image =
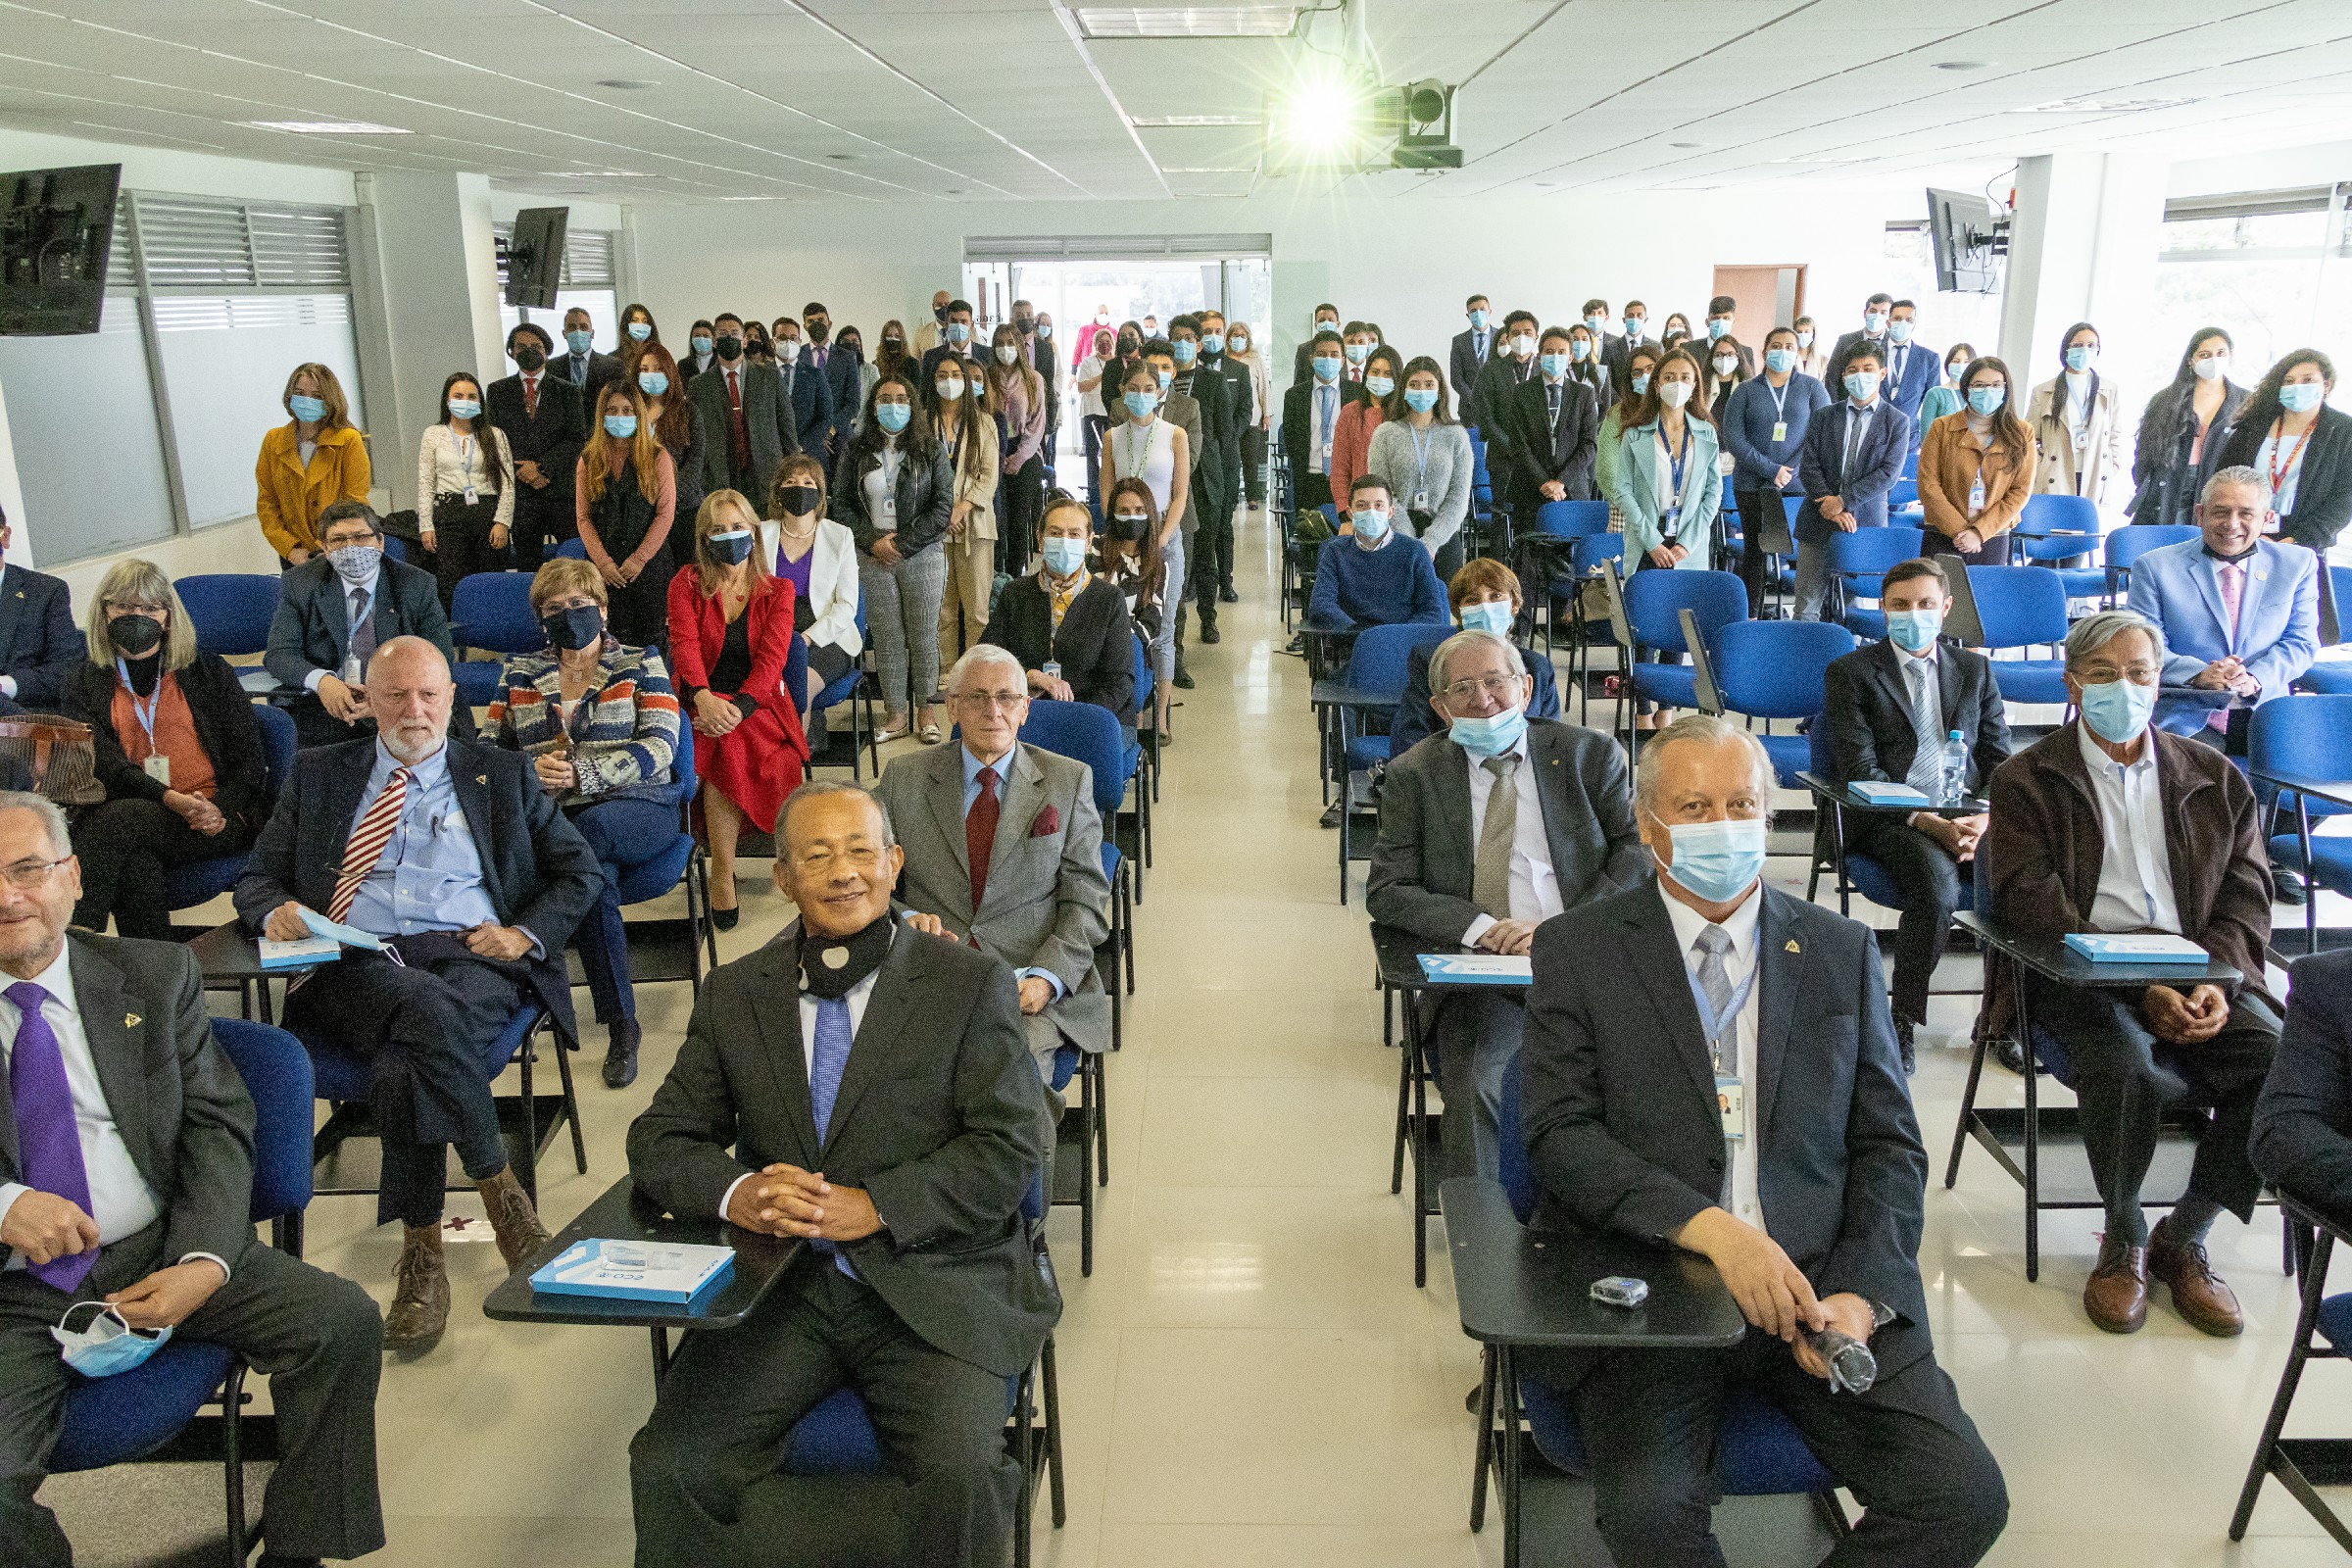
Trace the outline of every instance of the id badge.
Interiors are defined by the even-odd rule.
[[[1981,477],[1973,483],[1968,502],[1969,512],[1972,517],[1981,513],[1986,504],[1986,492]]]
[[[1776,421],[1772,429],[1771,440],[1775,443],[1784,443],[1788,438],[1788,426],[1786,421]]]
[[[1745,1119],[1744,1083],[1739,1076],[1718,1074],[1715,1081],[1723,1135],[1727,1140],[1743,1142],[1746,1130]]]
[[[1408,507],[1409,511],[1426,513],[1432,511],[1429,492],[1425,489],[1413,491]]]
[[[886,520],[895,522],[897,515],[897,505],[895,495],[886,495],[882,500],[882,516]]]
[[[470,484],[465,489],[463,497],[465,505],[471,507],[477,504],[477,489]]]
[[[160,754],[146,758],[142,764],[145,773],[167,789],[171,788],[172,780],[171,760],[169,756]]]
[[[1679,505],[1664,510],[1660,515],[1659,526],[1662,539],[1668,543],[1674,542],[1678,531],[1679,517]]]
[[[2086,450],[2088,443],[2088,436],[2087,425],[2073,430],[2073,443],[2075,450],[2079,452]]]

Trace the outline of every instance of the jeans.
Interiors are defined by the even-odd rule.
[[[1159,629],[1151,641],[1155,683],[1164,686],[1172,680],[1175,666],[1177,621],[1182,612],[1181,593],[1170,592],[1163,604]],[[1162,553],[1165,565],[1165,582],[1173,587],[1185,582],[1186,559],[1186,541],[1181,528],[1166,542]]]
[[[597,857],[603,875],[596,902],[574,934],[599,1021],[611,1024],[634,1020],[636,1015],[625,927],[621,917],[620,881],[623,873],[659,857],[672,846],[681,830],[678,807],[660,800],[636,797],[589,803],[565,812]]]

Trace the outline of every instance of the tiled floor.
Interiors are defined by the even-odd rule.
[[[1102,1195],[1095,1275],[1078,1277],[1075,1214],[1057,1209],[1052,1223],[1068,1304],[1058,1336],[1069,1498],[1067,1529],[1038,1528],[1039,1562],[1053,1568],[1222,1564],[1245,1568],[1496,1563],[1500,1532],[1466,1530],[1473,1427],[1461,1403],[1479,1364],[1455,1320],[1441,1244],[1426,1291],[1412,1288],[1405,1201],[1387,1194],[1396,1057],[1382,1049],[1361,905],[1335,902],[1334,835],[1322,832],[1303,665],[1282,654],[1263,526],[1246,528],[1245,603],[1225,612],[1226,641],[1195,652],[1158,821],[1158,856],[1138,913],[1141,988],[1109,1076],[1112,1183]],[[2018,1191],[1977,1152],[1954,1193],[1931,1187],[1923,1259],[1940,1352],[2010,1480],[2014,1518],[1993,1561],[2015,1565],[2318,1565],[2342,1557],[2274,1487],[2243,1548],[2223,1534],[2294,1321],[2274,1217],[2220,1222],[2215,1257],[2246,1301],[2250,1330],[2234,1343],[2199,1337],[2160,1304],[2140,1336],[2114,1340],[2088,1328],[2076,1300],[2094,1247],[2088,1214],[2049,1217],[2041,1282],[2024,1281]],[[386,1367],[379,1416],[392,1568],[599,1568],[630,1559],[625,1446],[652,1398],[644,1344],[638,1333],[491,1325],[477,1305],[500,1272],[494,1248],[455,1249],[457,1310],[448,1340],[428,1358]],[[543,1188],[551,1224],[567,1218],[620,1173],[623,1129],[664,1071],[688,1011],[684,986],[648,990],[645,1076],[616,1094],[583,1074],[591,1172],[554,1160]],[[394,1234],[366,1228],[367,1201],[345,1198],[314,1206],[312,1258],[388,1296]],[[1960,1050],[1926,1048],[1915,1089],[1938,1182],[1964,1073]],[[721,944],[730,958],[770,937],[785,911],[761,879],[746,877],[747,920]],[[2303,1430],[2344,1411],[2348,1373],[2323,1366],[2305,1383]],[[114,1495],[94,1477],[50,1488],[70,1518],[98,1524]],[[1939,999],[1936,1024],[1964,1031],[1974,1000]],[[2019,1081],[1995,1072],[1988,1093],[2015,1100]],[[193,1508],[218,1507],[200,1476]]]

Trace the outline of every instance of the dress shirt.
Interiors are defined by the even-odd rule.
[[[1002,809],[1005,791],[1018,749],[1016,745],[997,760],[984,760],[975,756],[967,746],[960,747],[963,784],[962,797],[962,812],[967,817],[980,793],[979,772],[985,767],[994,767],[998,772],[999,803]],[[1066,994],[1061,978],[1049,969],[1033,967],[1015,968],[1015,980],[1042,979],[1049,983],[1057,1002]]]
[[[364,614],[371,617],[375,605],[375,597],[381,578],[382,553],[374,551],[374,562],[364,580],[357,584],[347,581],[338,572],[332,579],[344,605],[348,621],[352,594],[356,589],[366,595]],[[315,694],[321,680],[330,674],[340,677],[340,671],[314,667],[304,675],[304,690]]]
[[[2079,723],[2079,743],[2093,787],[2094,807],[2102,836],[2102,863],[2093,906],[2087,914],[2092,930],[2111,933],[2150,931],[2180,934],[2180,926],[2165,842],[2153,730],[2144,734],[2145,750],[2141,760],[2129,765],[2116,763],[2096,743],[2086,725]]]
[[[1509,904],[1512,919],[1539,922],[1564,910],[1555,868],[1550,861],[1548,841],[1536,780],[1536,769],[1524,732],[1509,753],[1521,760],[1513,775],[1517,807],[1509,867]],[[1471,802],[1470,839],[1475,851],[1484,830],[1489,803],[1496,780],[1482,760],[1465,752]],[[1496,921],[1483,911],[1471,922],[1462,939],[1463,946],[1472,947]]]
[[[2303,461],[2309,446],[2308,435],[2288,442],[2284,450],[2291,455],[2287,466],[2275,484],[2272,510],[2278,517],[2284,518],[2292,514]],[[2265,437],[2259,448],[2252,466],[2268,479],[2280,453],[2278,435],[2272,434]]]
[[[1856,451],[1872,416],[1879,406],[1880,400],[1874,397],[1869,404],[1848,403],[1848,417],[1845,428],[1839,481],[1842,485],[1853,466]]]
[[[1338,410],[1339,386],[1318,384],[1313,390],[1313,426],[1308,457],[1310,472],[1327,474]]]
[[[1749,986],[1738,1011],[1736,1026],[1736,1065],[1729,1061],[1724,1065],[1744,1085],[1745,1134],[1731,1151],[1730,1193],[1724,1206],[1743,1223],[1770,1233],[1761,1209],[1758,1170],[1760,1086],[1758,1076],[1759,983]],[[1760,882],[1720,925],[1732,939],[1732,950],[1724,956],[1726,979],[1736,992],[1757,966],[1762,888]],[[1694,981],[1703,953],[1694,944],[1709,921],[1662,887],[1659,892],[1669,913],[1678,947],[1689,974]]]
[[[399,820],[375,867],[359,886],[349,910],[348,923],[381,937],[392,938],[423,932],[446,932],[501,923],[483,885],[480,855],[474,836],[454,795],[445,745],[417,763],[403,764],[377,740],[372,769],[351,824],[354,830],[388,783],[393,769],[407,765],[411,774]]]
[[[819,999],[803,989],[798,996],[798,1013],[804,1055],[804,1079],[813,1077],[815,1038]],[[879,974],[878,968],[851,988],[843,998],[849,1008],[853,1041],[861,1025]],[[718,1206],[719,1217],[725,1220],[735,1190],[759,1172],[754,1171],[737,1178],[726,1190]]]
[[[101,1246],[118,1242],[152,1225],[163,1213],[153,1191],[138,1169],[106,1097],[80,1015],[71,968],[71,944],[62,944],[54,960],[32,980],[49,995],[41,1010],[57,1041],[69,1083],[91,1202],[91,1216],[99,1227]],[[0,1073],[13,1068],[13,1047],[24,1018],[16,1004],[0,995]],[[24,1183],[0,1183],[0,1215],[31,1189]],[[227,1262],[211,1252],[190,1252],[175,1261],[206,1257],[229,1274]],[[5,1270],[20,1271],[28,1265],[21,1250],[10,1257]]]
[[[1493,328],[1485,330],[1473,330],[1474,353],[1478,364],[1483,368],[1491,354],[1493,339]]]

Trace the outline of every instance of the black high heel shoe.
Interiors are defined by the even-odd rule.
[[[713,906],[709,912],[712,926],[719,932],[729,932],[736,928],[740,918],[740,907],[722,909]]]

